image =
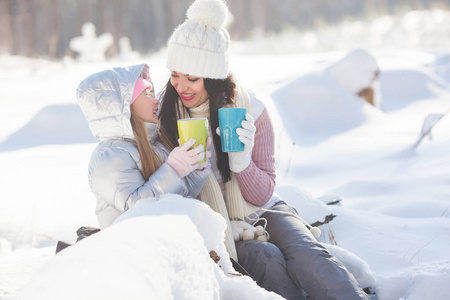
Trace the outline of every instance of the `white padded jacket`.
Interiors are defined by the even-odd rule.
[[[146,182],[142,175],[142,167],[138,150],[133,134],[130,121],[130,105],[136,79],[140,76],[149,79],[148,71],[149,67],[145,64],[124,68],[115,68],[103,71],[92,75],[83,80],[76,91],[78,102],[88,122],[93,135],[101,141],[92,153],[88,173],[90,187],[97,199],[96,212],[100,228],[104,228],[110,225],[122,213],[135,205],[140,199],[152,197],[156,202],[161,194],[173,193],[188,197],[196,197],[202,189],[210,170],[194,171],[184,178],[180,178],[177,173],[165,162]],[[149,138],[153,147],[164,163],[167,159],[169,152],[157,139],[159,125],[146,123],[149,133]]]

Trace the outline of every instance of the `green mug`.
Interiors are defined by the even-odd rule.
[[[201,144],[204,146],[204,151],[206,151],[206,144],[208,128],[208,122],[206,118],[187,118],[185,119],[181,119],[177,121],[177,125],[180,142],[181,146],[182,145],[191,138],[194,138],[196,141],[193,148]],[[205,158],[201,161],[199,163],[206,161],[206,154]]]

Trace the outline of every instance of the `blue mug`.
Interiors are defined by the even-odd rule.
[[[236,131],[237,128],[242,128],[241,122],[246,119],[245,118],[248,109],[242,108],[221,108],[218,110],[219,122],[219,127],[221,138],[221,146],[223,152],[238,152],[244,150],[244,144],[239,140],[239,136]]]

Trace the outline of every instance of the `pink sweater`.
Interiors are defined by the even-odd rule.
[[[236,173],[239,186],[242,194],[245,199],[256,206],[261,206],[267,203],[271,198],[274,192],[276,175],[275,170],[274,136],[274,131],[270,117],[265,107],[263,111],[255,123],[256,130],[254,147],[252,150],[252,160],[247,168],[240,173]]]

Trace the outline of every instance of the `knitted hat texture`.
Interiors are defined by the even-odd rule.
[[[227,31],[224,27],[229,11],[227,5],[221,0],[196,0],[189,8],[187,12],[187,18],[185,22],[177,27],[168,41],[168,52],[166,65],[170,70],[199,77],[215,79],[225,79],[229,73],[229,66],[228,53],[230,41],[230,37]]]
[[[135,83],[134,89],[132,97],[131,104],[134,102],[145,89],[150,89],[152,88],[152,84],[148,81],[142,78],[143,77],[138,77],[138,78]]]

